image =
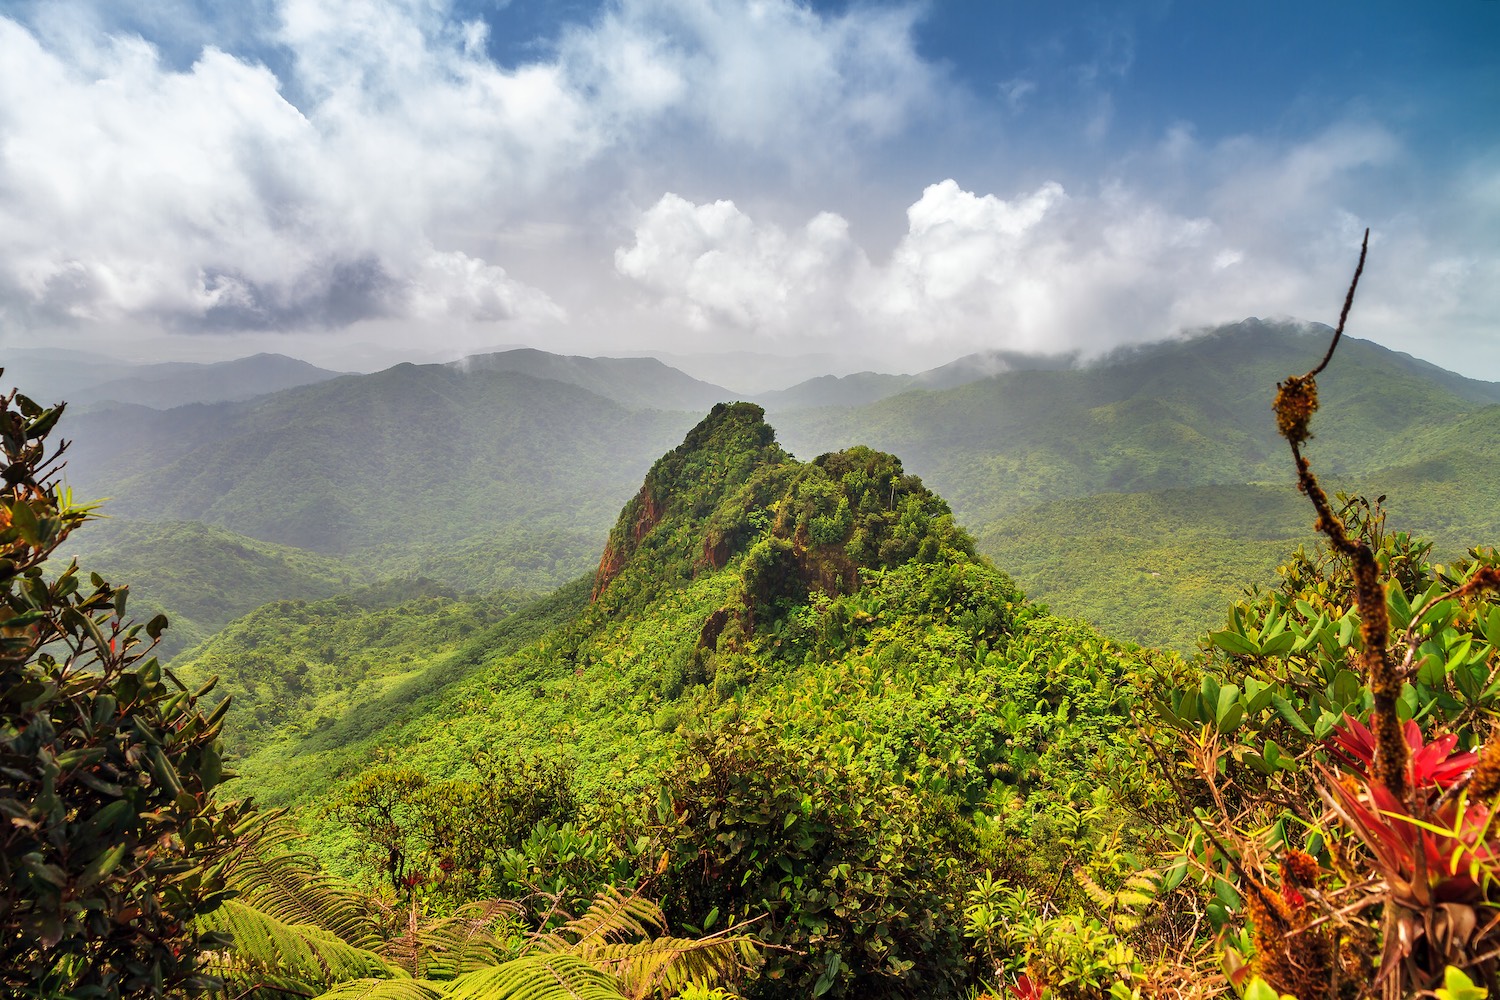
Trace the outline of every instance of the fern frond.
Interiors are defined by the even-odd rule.
[[[674,997],[689,985],[711,987],[726,981],[757,964],[761,955],[753,940],[745,935],[727,935],[701,939],[663,937],[632,944],[608,944],[580,951],[578,955],[619,980],[627,996],[635,1000],[656,996]]]
[[[546,953],[580,952],[607,943],[646,937],[665,929],[665,917],[657,905],[634,892],[627,894],[612,886],[606,886],[595,898],[584,915],[569,921],[552,933],[536,937],[529,948]]]
[[[194,922],[199,931],[215,931],[232,935],[232,947],[216,954],[210,963],[226,981],[263,984],[306,994],[313,989],[347,979],[372,976],[389,976],[395,971],[376,953],[351,946],[327,929],[307,924],[289,924],[242,900],[232,898]]]
[[[1112,930],[1117,933],[1127,933],[1144,924],[1143,911],[1155,902],[1160,889],[1159,877],[1149,872],[1136,874],[1126,879],[1120,890],[1112,892],[1099,885],[1082,867],[1075,869],[1076,880],[1085,893],[1109,923]]]
[[[288,844],[301,836],[278,816],[250,831],[245,846],[230,859],[224,872],[230,888],[239,891],[241,900],[285,924],[322,926],[353,947],[370,950],[381,942],[380,924],[365,898],[322,871],[310,855],[289,849]]]
[[[1114,909],[1116,900],[1114,894],[1103,888],[1081,867],[1076,867],[1075,872],[1075,879],[1085,894],[1104,915],[1109,915]]]
[[[496,928],[505,917],[525,912],[519,904],[505,900],[491,899],[468,904],[452,916],[425,926],[418,924],[411,925],[406,934],[390,940],[380,949],[381,953],[398,961],[416,976],[431,980],[450,980],[469,972],[497,965],[515,957],[515,950],[495,936]]]
[[[442,995],[447,1000],[621,1000],[626,996],[613,978],[582,959],[567,954],[539,954],[516,959],[499,966],[469,973],[447,984]]]
[[[410,979],[359,979],[342,983],[317,997],[316,1000],[443,1000],[444,995],[436,984]]]

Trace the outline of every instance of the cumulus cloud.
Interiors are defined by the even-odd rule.
[[[691,123],[724,141],[756,149],[797,150],[799,156],[811,149],[836,150],[854,138],[891,136],[939,97],[938,74],[916,52],[911,33],[921,8],[915,3],[892,7],[854,6],[844,14],[826,16],[806,5],[778,0],[745,3],[740,0],[622,0],[608,6],[598,24],[569,33],[561,46],[561,62],[582,91],[596,96],[617,122],[627,126],[639,116],[674,108]]]
[[[951,179],[929,186],[907,212],[908,228],[887,261],[877,264],[852,240],[846,220],[825,212],[792,234],[753,221],[728,201],[696,206],[671,193],[642,215],[633,244],[616,251],[617,270],[660,295],[692,325],[729,324],[772,337],[819,337],[847,333],[917,342],[989,344],[1029,350],[1087,347],[1118,340],[1123,325],[1134,315],[1147,322],[1170,302],[1169,284],[1200,255],[1214,228],[1205,220],[1176,218],[1117,189],[1091,199],[1074,199],[1055,181],[1009,200],[967,191]]]
[[[793,158],[816,132],[824,149],[893,133],[930,97],[934,76],[912,47],[913,6],[823,16],[792,0],[617,0],[531,61],[506,67],[488,55],[486,23],[462,20],[442,1],[279,0],[258,41],[281,55],[276,67],[210,45],[179,66],[137,33],[101,30],[102,16],[47,17],[45,4],[30,24],[0,16],[0,316],[22,326],[137,322],[183,329],[296,329],[343,326],[368,319],[555,321],[566,313],[546,292],[511,275],[505,230],[534,223],[537,203],[568,204],[573,186],[590,163],[627,172],[626,152],[649,148],[656,129],[705,129],[722,145]]]
[[[831,213],[821,213],[790,235],[773,225],[755,223],[729,200],[697,206],[670,192],[642,216],[633,246],[615,251],[617,271],[662,295],[698,331],[727,326],[778,333],[789,332],[815,320],[827,324],[824,333],[842,329],[849,287],[868,269],[868,262],[849,238],[847,221]]]
[[[887,258],[873,261],[840,217],[824,213],[793,233],[750,218],[729,202],[695,205],[671,193],[640,216],[632,244],[616,251],[616,268],[698,328],[718,324],[763,337],[803,338],[851,333],[871,343],[1097,352],[1125,341],[1160,338],[1180,329],[1258,315],[1327,318],[1345,286],[1364,223],[1376,225],[1381,263],[1360,299],[1364,334],[1415,350],[1413,317],[1457,331],[1476,329],[1476,289],[1488,308],[1500,307],[1496,293],[1479,289],[1475,279],[1496,269],[1495,255],[1478,246],[1435,254],[1432,240],[1408,213],[1362,221],[1340,203],[1339,192],[1354,175],[1396,156],[1394,140],[1378,129],[1337,129],[1274,155],[1237,141],[1229,148],[1189,151],[1192,140],[1179,132],[1169,143],[1172,158],[1195,155],[1229,163],[1197,212],[1183,211],[1122,180],[1075,193],[1052,181],[1007,197],[965,190],[952,178],[929,186],[908,209],[906,231]],[[1469,182],[1476,203],[1488,198],[1489,185]]]

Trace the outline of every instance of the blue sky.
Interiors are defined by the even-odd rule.
[[[1296,3],[796,2],[792,0],[258,0],[236,5],[137,0],[0,3],[0,346],[72,346],[136,357],[216,358],[269,349],[344,368],[450,357],[515,343],[574,353],[751,350],[839,355],[848,367],[923,368],[984,347],[1094,352],[1250,315],[1332,319],[1365,225],[1373,228],[1372,260],[1351,331],[1478,377],[1500,377],[1500,1]]]

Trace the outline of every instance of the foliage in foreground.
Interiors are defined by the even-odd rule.
[[[220,906],[227,890],[219,867],[245,807],[218,803],[211,797],[224,776],[218,741],[223,709],[205,713],[197,704],[208,688],[190,693],[148,653],[165,619],[142,626],[123,622],[128,591],[94,576],[86,583],[72,564],[49,578],[42,564],[90,514],[56,483],[61,447],[49,450],[46,439],[61,413],[12,392],[0,402],[0,443],[5,459],[0,497],[0,817],[0,982],[9,996],[132,997],[203,988],[211,982],[201,965],[202,952],[222,945],[224,938],[194,923]]]

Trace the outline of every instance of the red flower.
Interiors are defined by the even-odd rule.
[[[1448,734],[1424,744],[1420,728],[1415,721],[1408,721],[1404,727],[1404,733],[1410,752],[1409,775],[1412,787],[1417,789],[1432,788],[1444,789],[1456,783],[1478,760],[1478,754],[1470,751],[1452,753],[1458,741],[1457,734]],[[1332,737],[1324,743],[1334,760],[1368,780],[1375,753],[1375,738],[1371,730],[1346,712],[1342,724],[1334,727]]]
[[[1400,900],[1424,906],[1436,902],[1472,902],[1482,899],[1500,863],[1489,807],[1481,802],[1464,802],[1461,798],[1444,803],[1430,819],[1422,822],[1409,814],[1404,806],[1381,782],[1365,782],[1365,795],[1359,796],[1336,780],[1325,783],[1335,809],[1371,851],[1377,866]]]
[[[1009,987],[1014,1000],[1040,1000],[1044,989],[1031,979],[1029,975],[1022,973],[1017,979],[1016,983]]]

